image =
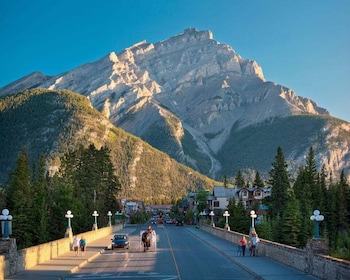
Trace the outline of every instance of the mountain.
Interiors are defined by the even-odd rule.
[[[89,146],[92,142],[98,150],[105,145],[111,150],[110,154],[116,170],[116,174],[122,186],[121,196],[127,198],[137,198],[149,203],[162,202],[167,202],[181,198],[189,192],[201,187],[211,189],[216,182],[177,162],[164,153],[159,151],[140,139],[116,127],[99,112],[92,107],[89,101],[85,96],[66,90],[34,89],[0,98],[0,125],[2,133],[0,139],[0,183],[4,183],[8,178],[10,171],[14,169],[17,158],[25,146],[29,157],[33,164],[38,164],[40,155],[44,153],[51,174],[56,171],[60,164],[60,159],[66,152],[74,150],[80,145]]]
[[[30,88],[45,88],[53,90],[67,89],[87,96],[93,107],[98,110],[116,126],[143,139],[154,147],[165,152],[175,159],[213,178],[222,179],[224,175],[234,176],[238,170],[256,170],[265,176],[270,168],[278,147],[282,147],[285,155],[292,168],[302,162],[310,146],[314,147],[316,162],[320,165],[325,164],[326,169],[336,174],[343,170],[350,177],[349,123],[333,118],[326,109],[318,107],[314,101],[301,97],[286,87],[265,80],[262,69],[255,61],[244,59],[229,46],[216,41],[210,31],[200,31],[190,28],[179,34],[161,42],[154,43],[140,42],[118,53],[112,52],[95,62],[85,64],[70,71],[51,77],[36,72],[10,84],[0,90],[0,96],[11,94]]]

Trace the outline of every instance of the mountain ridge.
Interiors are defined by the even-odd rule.
[[[177,35],[157,43],[149,43],[142,41],[118,53],[113,52],[92,63],[88,63],[54,77],[40,78],[38,83],[33,77],[31,86],[28,78],[22,87],[41,87],[53,90],[68,89],[86,95],[93,106],[110,119],[113,124],[143,139],[159,150],[166,152],[174,158],[214,178],[222,176],[223,163],[218,157],[226,143],[231,141],[233,131],[239,134],[239,130],[281,119],[302,115],[331,116],[327,110],[318,106],[314,101],[304,97],[300,97],[289,88],[265,80],[262,69],[255,61],[241,58],[230,46],[216,41],[210,31],[199,31],[194,28],[189,28]],[[325,150],[321,152],[329,155],[327,159],[322,156],[322,161],[329,169],[339,165],[342,160],[348,161],[344,155],[334,163],[328,162],[337,157]],[[0,96],[11,93],[11,87],[0,89]],[[308,135],[304,135],[305,143],[311,144]],[[12,83],[17,89],[22,88],[20,84]],[[290,158],[300,162],[300,158],[293,158],[291,153]],[[291,138],[294,133],[290,130]],[[348,125],[345,121],[343,127]],[[244,158],[243,154],[238,157]]]

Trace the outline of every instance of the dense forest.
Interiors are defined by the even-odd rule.
[[[267,184],[271,189],[271,196],[264,199],[263,204],[268,207],[267,213],[262,222],[255,227],[261,238],[301,248],[305,248],[307,241],[314,236],[314,222],[310,220],[314,210],[319,210],[324,217],[324,221],[319,223],[321,237],[327,241],[331,255],[335,257],[350,259],[350,188],[342,171],[339,180],[333,180],[334,175],[327,173],[324,167],[318,170],[314,157],[312,146],[306,158],[305,164],[300,166],[296,178],[292,178],[288,171],[288,167],[282,149],[278,148],[276,157],[269,174]],[[228,209],[230,216],[229,224],[232,230],[244,233],[249,233],[250,217],[242,202],[237,204],[233,199],[229,202]],[[236,186],[244,187],[247,183],[239,171],[235,179]],[[252,186],[262,186],[259,173],[258,172]],[[224,228],[224,219],[220,213],[217,225]],[[260,205],[256,204],[252,208],[257,211]]]

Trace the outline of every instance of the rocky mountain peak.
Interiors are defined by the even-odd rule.
[[[318,107],[313,100],[299,96],[289,88],[265,80],[262,68],[256,61],[244,59],[228,45],[220,43],[214,39],[211,31],[199,31],[194,28],[188,28],[182,32],[161,42],[149,43],[145,40],[137,43],[117,53],[111,52],[96,62],[88,63],[54,77],[48,77],[38,72],[14,82],[0,90],[0,95],[14,93],[28,88],[39,87],[54,89],[68,89],[82,94],[88,97],[92,105],[106,116],[117,126],[147,141],[154,146],[183,162],[190,162],[192,166],[199,166],[194,157],[183,146],[191,142],[194,149],[208,159],[211,167],[207,173],[213,176],[221,169],[222,163],[217,159],[217,155],[232,138],[232,131],[260,125],[269,121],[298,115],[329,116],[328,110]]]

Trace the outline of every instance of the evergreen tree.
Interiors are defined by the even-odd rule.
[[[281,242],[281,243],[297,247],[301,244],[299,244],[298,236],[299,236],[301,221],[300,223],[301,216],[298,203],[294,196],[294,195],[291,191],[291,195],[290,195],[285,207],[286,207],[285,211],[283,212],[282,223],[283,225],[281,229],[282,233],[281,240],[278,241]]]
[[[268,240],[273,240],[272,229],[271,221],[270,218],[265,215],[261,223],[256,225],[256,229],[259,234],[259,237]]]
[[[339,231],[337,226],[338,224],[337,198],[336,186],[334,185],[330,185],[330,187],[327,192],[326,195],[327,205],[326,203],[325,220],[326,227],[328,238],[329,236],[329,247],[332,252],[336,247],[336,241],[338,237],[338,233]]]
[[[97,151],[94,145],[90,145],[86,148],[80,146],[77,150],[66,153],[61,162],[61,166],[59,175],[62,181],[74,186],[73,191],[73,195],[79,203],[76,205],[83,205],[79,213],[81,218],[75,220],[77,223],[79,220],[78,228],[83,229],[90,229],[93,222],[91,218],[92,213],[96,210],[99,214],[98,224],[107,223],[107,215],[108,211],[115,213],[119,208],[117,201],[117,195],[122,188],[115,174],[115,170],[109,155],[110,151],[106,146]]]
[[[321,209],[324,211],[326,211],[326,207],[327,203],[326,199],[327,189],[327,181],[326,183],[327,174],[325,169],[325,165],[323,165],[320,172],[319,173],[317,182],[319,190],[319,201],[320,199],[319,205],[320,209]]]
[[[253,186],[261,188],[264,188],[265,185],[263,180],[260,175],[259,172],[256,172],[254,181]]]
[[[312,232],[313,226],[310,222],[310,217],[313,213],[312,204],[311,191],[310,184],[308,180],[309,176],[307,170],[304,166],[299,166],[298,174],[293,186],[293,190],[296,198],[298,202],[299,208],[300,213],[302,213],[301,222],[301,227],[298,236],[298,240],[301,247],[304,247],[306,244],[308,239],[312,236]]]
[[[48,230],[49,226],[48,207],[48,190],[46,176],[45,164],[45,160],[43,155],[40,156],[39,166],[37,171],[33,179],[32,186],[33,210],[33,214],[36,219],[38,223],[33,229],[34,234],[34,238],[33,240],[34,244],[38,244],[45,243],[49,238],[49,234]]]
[[[243,233],[248,233],[249,231],[249,217],[241,199],[240,200],[237,204],[234,198],[231,198],[227,207],[228,211],[230,215],[229,220],[229,225],[231,229],[231,230]]]
[[[225,188],[228,186],[227,176],[225,175],[223,179],[223,184]]]
[[[313,148],[311,147],[310,146],[308,155],[306,159],[306,164],[305,168],[306,176],[306,183],[309,189],[311,202],[310,200],[311,208],[314,209],[318,209],[322,211],[325,209],[321,209],[321,198],[319,185],[317,184],[318,180],[318,173],[314,156]]]
[[[121,186],[115,174],[115,171],[109,154],[110,150],[105,146],[98,151],[95,159],[96,163],[95,163],[98,167],[98,172],[100,179],[100,184],[98,188],[99,194],[100,192],[99,199],[99,204],[97,208],[100,209],[101,213],[106,215],[111,210],[113,214],[119,209],[119,205],[117,201],[117,194],[121,191]]]
[[[72,210],[73,218],[71,222],[71,226],[74,234],[75,233],[81,232],[78,226],[79,214],[80,208],[79,210],[76,204],[77,202],[73,196],[73,186],[67,183],[61,182],[57,182],[53,190],[52,197],[52,203],[50,209],[50,216],[51,220],[50,227],[50,235],[52,239],[59,239],[64,237],[65,231],[67,227],[68,222],[65,216],[68,210]]]
[[[242,172],[240,171],[242,170],[239,170],[236,175],[235,180],[236,186],[239,188],[244,188],[245,186],[245,179]]]
[[[7,204],[9,210],[13,217],[12,226],[12,235],[16,237],[17,244],[19,248],[25,248],[33,245],[33,231],[35,219],[34,218],[32,208],[31,180],[29,160],[26,148],[23,148],[22,151],[17,160],[15,170],[11,173],[11,177],[8,191]]]
[[[288,196],[287,194],[290,187],[289,176],[287,170],[287,164],[286,164],[282,149],[278,146],[277,153],[275,158],[275,162],[272,163],[272,168],[269,172],[270,178],[269,183],[272,187],[270,204],[269,207],[269,214],[271,218],[275,218],[278,216],[283,216],[283,212],[285,211],[285,207],[287,202]]]
[[[336,201],[337,201],[338,222],[337,226],[340,231],[344,232],[348,230],[349,229],[348,218],[348,214],[349,214],[347,210],[348,208],[346,204],[347,203],[345,195],[346,193],[347,185],[344,173],[344,171],[342,170],[339,183],[337,185],[337,192],[336,190],[337,197]]]

